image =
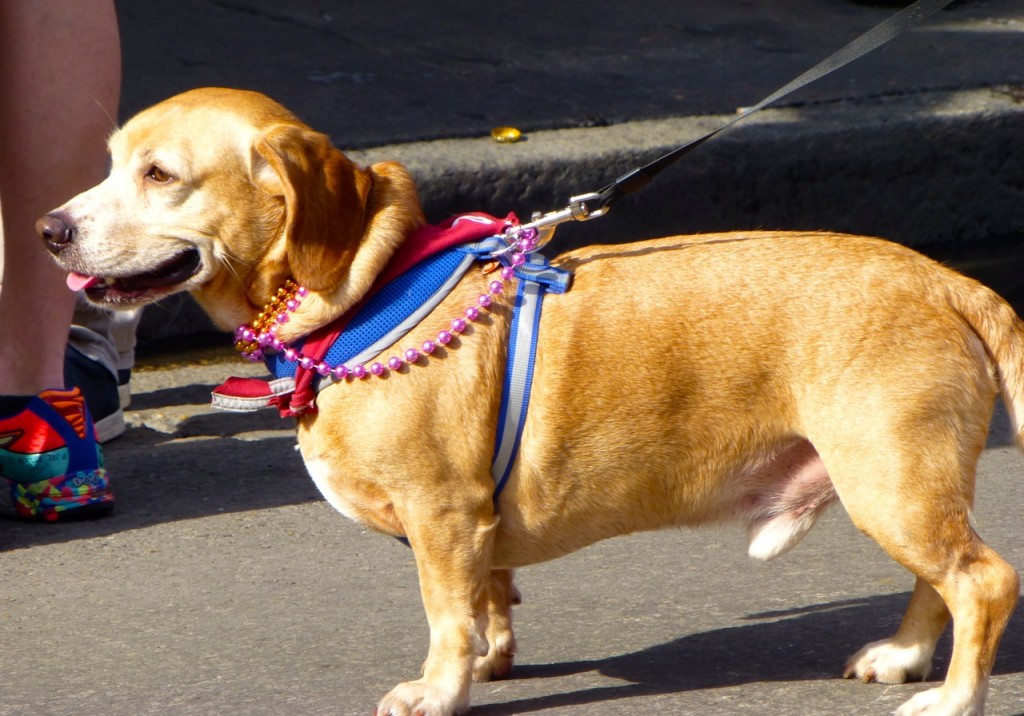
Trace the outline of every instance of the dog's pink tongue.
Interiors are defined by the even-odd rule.
[[[72,272],[67,275],[66,283],[69,289],[75,292],[88,288],[100,282],[100,277],[88,276]]]

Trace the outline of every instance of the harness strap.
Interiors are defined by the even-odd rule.
[[[531,254],[527,262],[515,270],[519,281],[511,326],[494,456],[491,470],[495,485],[493,499],[496,506],[513,467],[525,425],[531,390],[544,294],[550,291],[560,295],[568,290],[571,280],[571,272],[550,266],[541,254]]]

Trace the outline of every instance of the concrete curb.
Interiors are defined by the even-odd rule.
[[[1024,124],[1024,97],[1015,98],[1007,87],[864,100],[762,111],[700,148],[598,222],[567,228],[572,243],[632,240],[663,234],[758,228],[827,229],[879,235],[917,247],[954,243],[1024,230],[1024,147],[1019,140]],[[720,125],[729,117],[688,117],[595,128],[537,132],[519,144],[501,145],[488,139],[448,140],[392,146],[351,154],[357,161],[400,160],[416,175],[428,215],[436,220],[460,211],[483,210],[498,214],[562,208],[570,195],[599,189],[615,177]]]
[[[588,243],[635,240],[658,235],[739,229],[825,229],[882,236],[928,252],[967,245],[993,237],[1017,237],[1024,231],[1024,100],[1019,86],[996,86],[988,88],[882,97],[764,110],[699,149],[601,220],[561,228],[555,248],[559,250]],[[516,145],[499,144],[485,138],[408,143],[348,153],[362,164],[391,159],[403,162],[417,179],[427,216],[433,222],[462,211],[515,212],[524,219],[533,211],[562,208],[570,195],[599,189],[615,177],[722,124],[727,118],[710,116],[641,121],[606,127],[535,132]],[[213,326],[190,300],[175,298],[147,309],[138,335],[141,345],[212,332]]]

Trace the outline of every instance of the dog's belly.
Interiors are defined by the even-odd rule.
[[[576,481],[570,490],[546,493],[543,507],[533,498],[523,504],[503,502],[495,549],[496,566],[513,568],[556,558],[603,539],[632,532],[731,521],[742,523],[748,530],[750,556],[763,561],[782,554],[797,545],[823,512],[839,498],[819,454],[806,439],[790,439],[763,454],[748,456],[734,466],[714,474],[705,473],[691,480],[685,471],[676,472],[675,483],[664,481],[664,472],[634,476],[634,489],[625,492],[610,488],[598,474],[585,482]]]

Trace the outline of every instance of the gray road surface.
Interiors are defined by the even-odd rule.
[[[367,714],[391,685],[416,675],[428,640],[411,552],[393,540],[363,531],[322,503],[299,462],[290,425],[268,413],[246,416],[212,412],[205,406],[210,386],[246,369],[223,349],[220,359],[151,367],[135,375],[131,430],[106,450],[120,498],[116,515],[98,521],[56,526],[0,522],[0,639],[5,675],[0,684],[0,714],[97,715],[184,714]],[[889,635],[897,625],[913,581],[835,508],[796,551],[767,566],[749,561],[741,531],[734,527],[644,534],[611,540],[552,563],[523,569],[518,580],[526,601],[515,613],[521,653],[512,679],[475,687],[473,714],[784,714],[788,715],[887,714],[923,685],[871,686],[839,679],[845,659],[865,643]],[[1019,569],[1024,568],[1024,544],[1019,531],[1024,503],[1024,459],[1006,443],[1005,425],[996,429],[981,464],[977,518],[982,535]],[[1024,630],[1019,617],[1011,623],[997,663],[988,706],[993,716],[1024,713]],[[937,659],[935,675],[943,674],[949,651],[948,633]]]

